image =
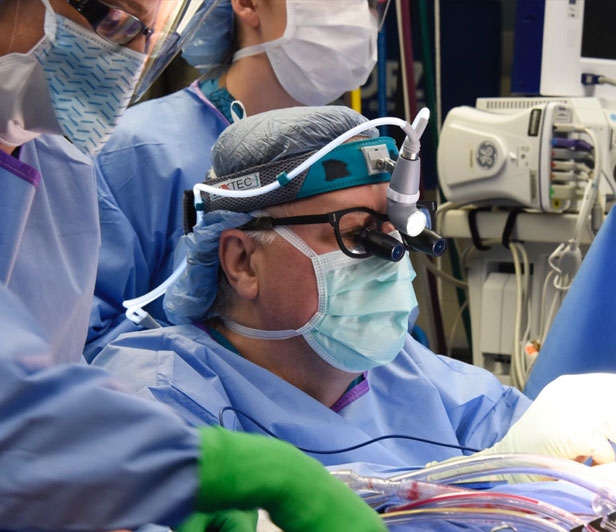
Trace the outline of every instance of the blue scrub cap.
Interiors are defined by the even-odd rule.
[[[199,70],[203,74],[213,73],[230,62],[234,52],[234,14],[230,0],[212,0],[216,5],[188,43],[182,48],[182,57],[191,65]]]
[[[221,133],[211,152],[212,171],[218,176],[239,172],[263,164],[270,163],[315,151],[352,128],[368,121],[366,117],[346,106],[328,105],[326,106],[303,106],[271,110],[248,117],[233,124]],[[360,134],[368,138],[379,137],[377,128],[370,128]]]
[[[204,319],[217,294],[219,261],[218,256],[218,247],[220,234],[225,230],[242,226],[254,218],[250,215],[245,213],[237,213],[222,211],[217,211],[205,214],[201,222],[195,225],[192,232],[185,236],[183,242],[186,252],[187,267],[181,276],[168,289],[164,296],[163,307],[168,320],[174,324],[186,324]]]
[[[163,306],[169,321],[175,324],[189,323],[205,319],[216,296],[218,285],[218,244],[221,231],[242,226],[254,218],[253,210],[334,190],[390,180],[391,176],[388,172],[376,173],[368,171],[362,148],[386,147],[391,159],[397,159],[398,151],[392,138],[380,137],[377,128],[370,128],[360,134],[365,138],[340,145],[286,185],[273,192],[248,198],[225,198],[203,193],[204,207],[203,217],[185,238],[187,266],[185,271],[166,292]],[[211,159],[213,167],[206,183],[234,187],[231,182],[238,180],[245,184],[252,179],[264,185],[274,181],[281,173],[291,170],[325,145],[351,129],[368,121],[363,115],[343,106],[323,106],[280,109],[248,117],[227,127],[212,148]]]

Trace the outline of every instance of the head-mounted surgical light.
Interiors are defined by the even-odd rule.
[[[318,150],[288,171],[283,171],[270,184],[244,190],[229,188],[223,181],[216,186],[204,183],[195,184],[193,191],[197,223],[201,222],[204,205],[201,193],[217,198],[252,198],[273,192],[287,186],[334,150],[350,139],[371,128],[386,125],[397,125],[407,134],[397,160],[390,159],[387,151],[369,151],[364,154],[370,171],[376,173],[392,171],[387,193],[387,218],[399,232],[404,246],[396,239],[379,231],[368,230],[359,234],[358,238],[368,253],[393,261],[400,260],[407,249],[437,256],[445,251],[445,240],[428,228],[426,215],[418,207],[420,176],[420,137],[426,127],[429,117],[428,109],[422,108],[411,125],[405,120],[392,117],[386,117],[369,120],[349,130]],[[142,308],[165,293],[167,289],[182,273],[186,266],[185,259],[167,280],[154,290],[144,296],[123,302],[128,318],[138,323],[149,316]]]
[[[423,108],[416,117],[412,125],[402,119],[387,117],[370,120],[351,129],[314,153],[291,170],[282,172],[275,181],[263,186],[246,190],[235,190],[203,183],[196,184],[193,189],[198,217],[202,207],[200,199],[202,192],[218,197],[241,198],[252,197],[269,193],[288,185],[294,179],[326,156],[333,150],[350,139],[373,127],[384,125],[398,125],[406,135],[397,161],[390,160],[387,152],[367,152],[366,159],[370,172],[391,171],[391,179],[387,193],[387,216],[397,230],[410,237],[417,237],[427,225],[427,218],[418,208],[420,176],[419,139],[427,124],[429,117],[428,108]]]

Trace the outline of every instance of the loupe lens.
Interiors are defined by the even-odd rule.
[[[420,252],[435,257],[441,256],[445,251],[447,247],[446,240],[438,234],[430,229],[425,228],[417,237],[411,237],[402,233],[401,235],[407,247],[410,251]]]
[[[404,244],[392,236],[376,230],[366,230],[361,231],[359,238],[367,252],[375,256],[394,262],[400,261],[404,256],[406,250]]]

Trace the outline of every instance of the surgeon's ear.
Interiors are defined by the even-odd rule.
[[[254,299],[258,293],[258,277],[253,266],[253,254],[256,249],[255,241],[244,232],[238,229],[231,229],[222,232],[219,242],[219,256],[220,264],[231,286],[240,297],[247,299]]]
[[[245,24],[251,27],[256,27],[259,25],[260,21],[254,0],[231,0],[232,7],[236,17],[237,17]]]

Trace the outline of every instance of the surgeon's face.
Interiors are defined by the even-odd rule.
[[[258,292],[266,298],[263,317],[268,324],[267,329],[296,329],[304,325],[317,311],[318,297],[315,273],[310,259],[281,237],[277,237],[272,243],[263,246],[262,257],[265,274]],[[367,207],[375,211],[385,213],[387,182],[340,190],[294,202],[285,207],[283,212],[275,208],[268,209],[273,216],[290,216],[326,213],[352,207]],[[340,250],[336,240],[333,227],[329,223],[319,224],[288,226],[318,254]]]
[[[44,36],[44,29],[45,7],[40,0],[5,0],[0,3],[0,56],[10,53],[27,53]],[[160,0],[113,0],[112,5],[137,17],[149,27],[157,30],[155,20],[164,20],[164,14],[159,12],[166,4],[161,5]],[[55,12],[91,30],[89,22],[73,7],[64,0],[49,0]],[[139,36],[130,42],[127,46],[138,51],[145,51],[145,36]]]

